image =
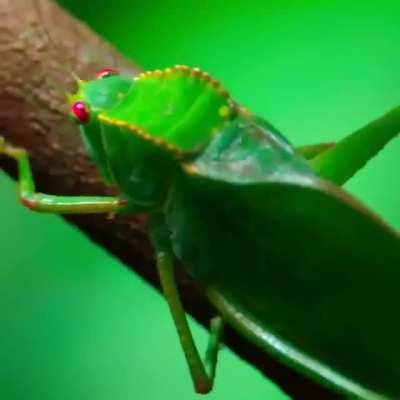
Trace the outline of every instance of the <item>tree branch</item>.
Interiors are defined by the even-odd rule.
[[[113,190],[105,187],[84,151],[76,126],[68,120],[64,93],[74,91],[73,77],[68,73],[68,65],[73,66],[75,74],[84,79],[93,77],[95,71],[104,66],[117,66],[121,71],[131,74],[138,73],[138,68],[123,57],[84,25],[77,21],[56,5],[43,0],[0,0],[0,47],[1,51],[0,66],[0,133],[10,142],[28,150],[31,158],[34,174],[40,191],[58,194],[72,195],[111,194]],[[117,257],[136,273],[140,275],[150,284],[159,290],[159,281],[153,261],[152,251],[146,235],[146,216],[118,216],[112,219],[102,216],[69,216],[65,219],[75,225],[95,242]],[[269,357],[228,328],[224,342],[237,354],[272,379],[294,398],[301,399],[318,398],[329,399],[337,398],[331,392],[302,377]],[[213,313],[211,308],[196,285],[184,272],[182,268],[178,268],[178,280],[185,308],[202,325],[207,326]],[[1,166],[14,177],[16,168],[9,160],[1,159]]]

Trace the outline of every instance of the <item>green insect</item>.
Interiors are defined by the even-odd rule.
[[[198,69],[178,66],[161,71],[146,72],[134,78],[122,76],[112,69],[103,69],[95,79],[87,82],[79,81],[79,92],[70,96],[71,114],[80,125],[83,140],[105,183],[117,185],[121,195],[114,197],[66,197],[36,193],[26,151],[1,142],[0,152],[14,158],[19,165],[19,192],[23,204],[36,211],[59,213],[148,213],[150,220],[149,232],[154,248],[162,287],[174,321],[196,391],[205,394],[212,389],[224,322],[260,348],[306,376],[350,397],[373,400],[400,397],[400,345],[400,314],[397,307],[400,281],[400,237],[396,232],[339,187],[351,177],[391,139],[400,131],[400,108],[396,109],[336,144],[324,144],[296,149],[272,126],[235,103],[217,81]],[[199,283],[219,314],[211,323],[209,345],[203,362],[194,343],[176,287],[173,265],[177,257]]]

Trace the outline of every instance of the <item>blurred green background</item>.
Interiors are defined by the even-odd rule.
[[[201,67],[223,81],[237,100],[268,119],[296,144],[301,144],[338,139],[400,103],[400,4],[396,1],[343,1],[286,0],[212,1],[155,0],[147,2],[129,0],[87,2],[63,0],[64,5],[112,42],[123,52],[145,68],[160,68],[178,63]],[[95,399],[196,399],[167,309],[161,297],[115,260],[91,243],[78,232],[55,216],[34,215],[15,202],[15,184],[2,173],[0,177],[0,255],[0,398],[12,400]],[[399,138],[348,183],[347,188],[393,225],[400,228]],[[216,388],[209,399],[257,399],[279,400],[287,398],[277,387],[225,349],[221,355]],[[194,326],[198,341],[204,345],[206,338],[204,330]]]

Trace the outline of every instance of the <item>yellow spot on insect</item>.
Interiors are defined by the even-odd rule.
[[[197,167],[194,164],[184,163],[180,165],[182,166],[182,168],[187,174],[194,175],[199,173],[199,171]]]
[[[229,107],[225,105],[219,108],[219,115],[223,118],[228,118],[230,116],[231,112],[230,107]]]
[[[117,95],[118,99],[122,99],[125,95],[123,92],[119,92]]]
[[[177,71],[188,72],[190,71],[190,68],[188,66],[184,65],[176,65],[172,68]],[[173,70],[170,67],[171,71]]]

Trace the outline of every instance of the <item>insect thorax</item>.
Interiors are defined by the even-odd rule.
[[[143,206],[153,207],[163,201],[168,183],[179,168],[179,161],[191,155],[200,153],[225,123],[235,116],[236,108],[229,96],[219,83],[202,71],[181,66],[161,71],[146,72],[133,80],[128,81],[115,77],[86,83],[78,93],[89,105],[93,114],[90,122],[83,127],[83,136],[97,165],[106,181],[114,183],[135,202]]]

